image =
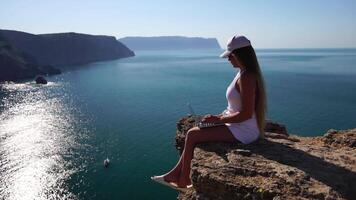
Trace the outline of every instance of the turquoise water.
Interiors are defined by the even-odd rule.
[[[173,167],[178,158],[174,145],[176,120],[190,112],[186,103],[190,103],[197,114],[218,113],[226,108],[225,90],[237,71],[225,60],[218,58],[220,51],[209,51],[161,52],[136,52],[136,57],[79,66],[72,70],[49,78],[50,82],[47,86],[38,86],[31,82],[12,84],[4,84],[0,86],[0,199],[175,199],[178,193],[171,189],[152,182],[148,177],[163,173]],[[282,49],[280,50],[258,50],[257,53],[265,79],[268,96],[268,118],[285,124],[290,133],[310,136],[321,135],[331,128],[338,129],[346,129],[356,127],[356,119],[353,115],[356,111],[356,49]],[[112,165],[107,169],[103,168],[103,160],[108,156]]]

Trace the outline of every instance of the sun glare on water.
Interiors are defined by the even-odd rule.
[[[75,196],[66,187],[65,182],[75,170],[69,161],[65,161],[71,149],[76,147],[75,138],[70,134],[72,119],[69,111],[63,103],[61,99],[49,92],[56,84],[51,83],[45,86],[39,86],[28,83],[26,84],[3,84],[0,89],[1,94],[0,115],[0,181],[0,199],[16,200],[17,199],[75,199]]]

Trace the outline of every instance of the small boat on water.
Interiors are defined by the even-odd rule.
[[[109,166],[110,162],[110,161],[107,157],[104,161],[104,167],[107,168]]]

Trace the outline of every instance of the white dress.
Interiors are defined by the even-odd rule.
[[[250,119],[249,119],[239,123],[225,123],[225,124],[229,129],[236,139],[240,141],[245,144],[251,143],[259,138],[259,131],[256,118],[255,111],[253,115]],[[229,114],[241,111],[241,99],[240,95],[235,86],[236,82],[240,76],[241,75],[241,71],[239,71],[233,80],[228,87],[226,92],[226,96],[228,105],[226,110],[222,113],[225,115],[229,115]]]

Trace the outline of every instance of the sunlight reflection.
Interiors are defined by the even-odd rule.
[[[31,84],[7,84],[3,86],[2,92],[9,94],[3,98],[1,103],[8,109],[0,111],[0,173],[1,177],[0,184],[0,199],[75,199],[75,196],[65,187],[65,182],[71,174],[75,171],[74,168],[68,167],[69,161],[64,161],[64,155],[68,149],[76,146],[74,137],[69,133],[72,127],[72,121],[70,113],[63,103],[54,95],[48,91],[58,85],[51,84],[41,87]]]

